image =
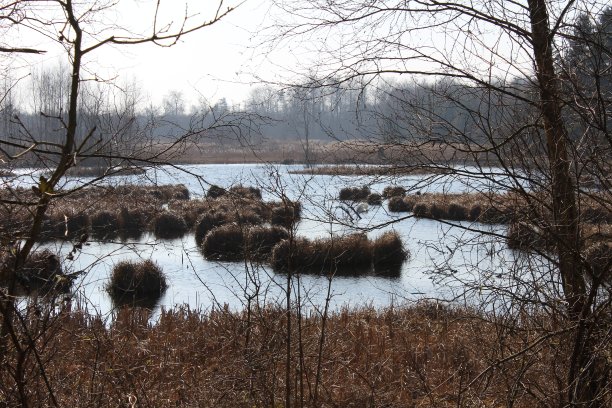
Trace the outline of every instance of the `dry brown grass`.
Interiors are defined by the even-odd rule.
[[[141,309],[121,309],[105,324],[100,317],[90,316],[66,306],[51,319],[54,329],[39,335],[38,355],[45,363],[45,373],[59,406],[82,407],[127,407],[130,400],[138,406],[149,407],[197,406],[202,407],[283,407],[288,384],[292,405],[310,407],[513,407],[559,406],[565,391],[563,380],[569,359],[571,334],[563,332],[559,323],[545,317],[510,316],[496,317],[467,310],[456,310],[433,303],[424,303],[413,307],[378,310],[370,309],[344,310],[330,314],[325,323],[325,337],[320,350],[322,319],[316,312],[299,320],[295,313],[291,314],[292,329],[288,338],[285,311],[280,308],[267,308],[241,312],[222,310],[200,313],[182,309],[162,311],[158,323],[150,324],[148,312]],[[17,363],[14,350],[10,349],[0,371],[0,399],[5,407],[20,406],[20,398],[13,374]],[[52,406],[42,375],[34,369],[25,372],[22,388],[30,406]],[[38,316],[27,314],[28,324],[37,329]],[[30,353],[23,363],[34,368],[34,356]],[[285,381],[287,363],[289,367],[290,384]],[[287,343],[291,351],[288,359],[286,351]],[[611,402],[609,393],[603,406]]]

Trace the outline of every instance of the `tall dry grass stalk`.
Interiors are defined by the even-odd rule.
[[[435,303],[422,303],[411,307],[376,310],[371,308],[345,309],[330,313],[326,318],[326,337],[320,350],[321,317],[317,312],[303,315],[298,325],[296,312],[289,315],[292,322],[290,374],[292,400],[296,406],[353,407],[493,407],[510,406],[521,408],[556,405],[565,391],[560,380],[569,362],[569,335],[559,322],[537,313],[530,315],[499,315],[446,307]],[[108,322],[65,304],[49,317],[50,326],[44,331],[36,314],[26,313],[24,323],[38,339],[37,352],[44,364],[44,378],[37,369],[33,352],[18,362],[10,352],[0,368],[0,398],[5,406],[19,406],[20,398],[12,374],[19,363],[32,369],[23,372],[24,392],[30,406],[49,406],[47,380],[59,405],[74,407],[125,407],[131,399],[140,406],[157,407],[183,406],[226,407],[282,406],[285,400],[286,381],[284,356],[286,347],[285,310],[281,307],[256,308],[247,313],[217,309],[204,313],[181,308],[161,311],[158,321],[151,324],[148,311],[140,309],[119,309]],[[321,364],[319,392],[315,397],[314,385],[318,364]],[[612,398],[608,393],[605,402],[610,403]],[[25,336],[21,329],[15,336]]]

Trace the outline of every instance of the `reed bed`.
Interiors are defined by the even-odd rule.
[[[52,313],[53,334],[32,330],[39,340],[38,355],[45,365],[45,378],[34,369],[26,371],[23,389],[31,406],[50,406],[45,379],[52,387],[58,406],[83,407],[152,406],[245,407],[283,406],[288,385],[290,399],[295,406],[316,407],[440,407],[474,406],[530,408],[561,400],[566,391],[560,379],[569,365],[571,336],[558,321],[544,316],[518,319],[511,316],[494,316],[470,310],[424,302],[411,306],[383,309],[357,308],[334,311],[323,321],[319,313],[298,316],[280,307],[256,308],[235,312],[217,308],[204,313],[183,308],[162,311],[156,323],[150,323],[148,311],[137,308],[119,309],[106,323],[103,317],[87,314],[69,303]],[[21,406],[19,392],[13,377],[18,364],[35,367],[34,356],[18,362],[16,353],[9,349],[0,371],[0,397],[6,406]],[[25,326],[36,328],[40,318],[27,312]],[[611,402],[609,393],[602,406]],[[287,316],[292,324],[287,332]],[[16,335],[26,337],[19,329]],[[287,367],[290,383],[286,382]]]

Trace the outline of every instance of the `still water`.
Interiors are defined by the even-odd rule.
[[[144,175],[114,177],[103,182],[111,184],[133,183],[142,184],[185,184],[193,197],[202,196],[211,184],[225,186],[240,184],[261,187],[265,201],[277,199],[281,193],[303,204],[303,218],[298,227],[298,235],[310,238],[363,231],[372,239],[389,229],[399,232],[410,255],[397,277],[366,276],[362,277],[303,275],[298,282],[293,280],[293,297],[299,293],[305,307],[316,308],[323,304],[329,293],[332,307],[371,305],[381,307],[424,298],[455,298],[462,290],[462,281],[481,282],[484,288],[493,279],[503,279],[504,273],[516,263],[514,252],[507,249],[502,240],[484,236],[478,230],[503,234],[506,227],[466,222],[451,224],[432,220],[411,218],[411,213],[389,213],[385,206],[370,206],[368,211],[350,219],[341,207],[345,204],[335,200],[341,187],[369,184],[372,190],[380,193],[386,185],[400,185],[413,191],[458,193],[500,188],[501,178],[494,183],[489,180],[470,177],[442,176],[369,177],[293,175],[288,172],[302,166],[245,165],[195,165],[151,169]],[[112,310],[113,306],[105,290],[113,265],[122,260],[135,259],[151,259],[158,263],[167,275],[168,288],[158,305],[165,307],[183,305],[204,310],[219,307],[241,309],[249,300],[265,304],[284,301],[287,276],[275,272],[269,267],[243,263],[216,262],[205,260],[197,247],[192,233],[176,240],[158,240],[147,234],[137,241],[109,243],[89,242],[72,262],[66,265],[68,271],[85,271],[75,287],[77,295],[90,311],[105,314]],[[67,254],[72,248],[69,243],[54,242],[43,245]],[[68,178],[64,187],[72,187],[91,180]],[[38,179],[38,174],[21,177],[20,184],[28,184]]]

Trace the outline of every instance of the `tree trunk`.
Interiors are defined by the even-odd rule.
[[[572,177],[568,155],[568,132],[562,117],[559,95],[560,86],[558,77],[555,72],[552,51],[552,39],[545,0],[528,0],[532,32],[532,40],[540,98],[540,110],[546,138],[549,164],[551,176],[551,189],[553,216],[551,232],[557,245],[558,266],[571,325],[577,326],[568,375],[568,404],[572,406],[601,406],[597,398],[599,391],[596,383],[593,341],[585,333],[592,332],[588,329],[590,310],[580,255],[580,231],[575,189]]]

